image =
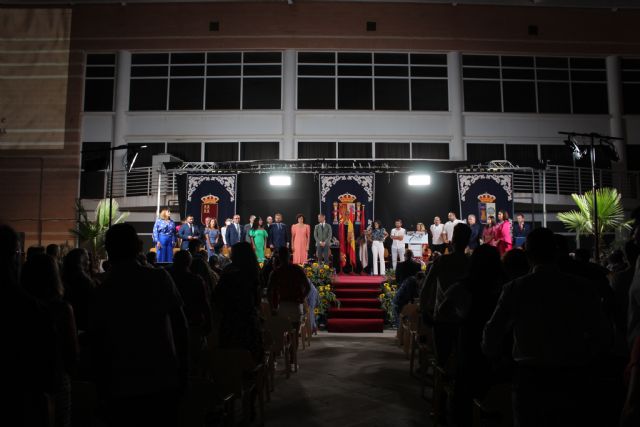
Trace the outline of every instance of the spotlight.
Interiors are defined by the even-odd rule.
[[[574,138],[570,137],[568,139],[563,142],[569,147],[572,152],[573,157],[577,160],[579,160],[584,156],[586,149],[585,151],[581,150],[577,143],[576,143]]]
[[[426,174],[413,174],[408,176],[408,185],[411,186],[426,186],[431,184],[431,176]]]
[[[291,176],[287,175],[270,175],[269,177],[269,181],[270,185],[275,186],[290,186],[292,181]]]

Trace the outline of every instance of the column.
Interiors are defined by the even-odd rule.
[[[449,109],[451,116],[451,134],[452,138],[450,143],[449,156],[450,160],[465,160],[464,132],[463,113],[462,73],[461,52],[448,52],[447,57],[448,81],[448,97]]]
[[[115,86],[114,115],[113,120],[112,147],[126,144],[125,137],[127,130],[127,115],[129,104],[130,82],[131,58],[131,52],[120,50],[117,55],[117,70]],[[126,150],[117,150],[114,154],[114,171],[118,172],[124,170],[125,158],[127,153]],[[126,180],[119,180],[115,179],[114,188],[116,194],[122,194],[124,189],[117,188],[118,183],[125,185]]]
[[[280,159],[294,159],[296,151],[295,148],[295,112],[296,101],[295,97],[296,91],[296,52],[292,49],[286,49],[283,54],[283,142],[280,151]]]
[[[615,137],[625,137],[624,124],[622,117],[622,94],[621,73],[620,58],[617,56],[608,56],[606,59],[607,83],[609,115],[609,135]],[[621,161],[612,164],[614,170],[621,171],[626,171],[627,167],[626,152],[626,141],[614,141],[614,145]]]

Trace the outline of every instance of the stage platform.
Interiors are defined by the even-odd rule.
[[[381,304],[378,299],[381,285],[385,281],[385,276],[379,276],[339,274],[334,278],[333,285],[337,298],[341,304],[340,308],[331,308],[328,315],[327,328],[328,332],[356,333],[361,332],[374,332],[379,333],[383,332],[385,312],[380,308]]]

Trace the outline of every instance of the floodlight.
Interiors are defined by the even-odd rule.
[[[408,185],[411,186],[426,186],[431,184],[431,176],[426,174],[413,174],[408,176]]]
[[[290,186],[292,181],[291,176],[287,175],[270,175],[269,177],[269,181],[270,185],[275,186]]]

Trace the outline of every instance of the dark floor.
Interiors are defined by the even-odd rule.
[[[311,347],[299,352],[299,372],[286,379],[282,374],[276,377],[276,391],[272,395],[272,401],[266,405],[266,424],[270,426],[330,427],[425,426],[433,425],[428,415],[429,403],[420,397],[421,387],[419,381],[409,375],[409,363],[401,349],[395,345],[395,331],[386,331],[380,334],[337,334],[321,333],[313,338]]]

